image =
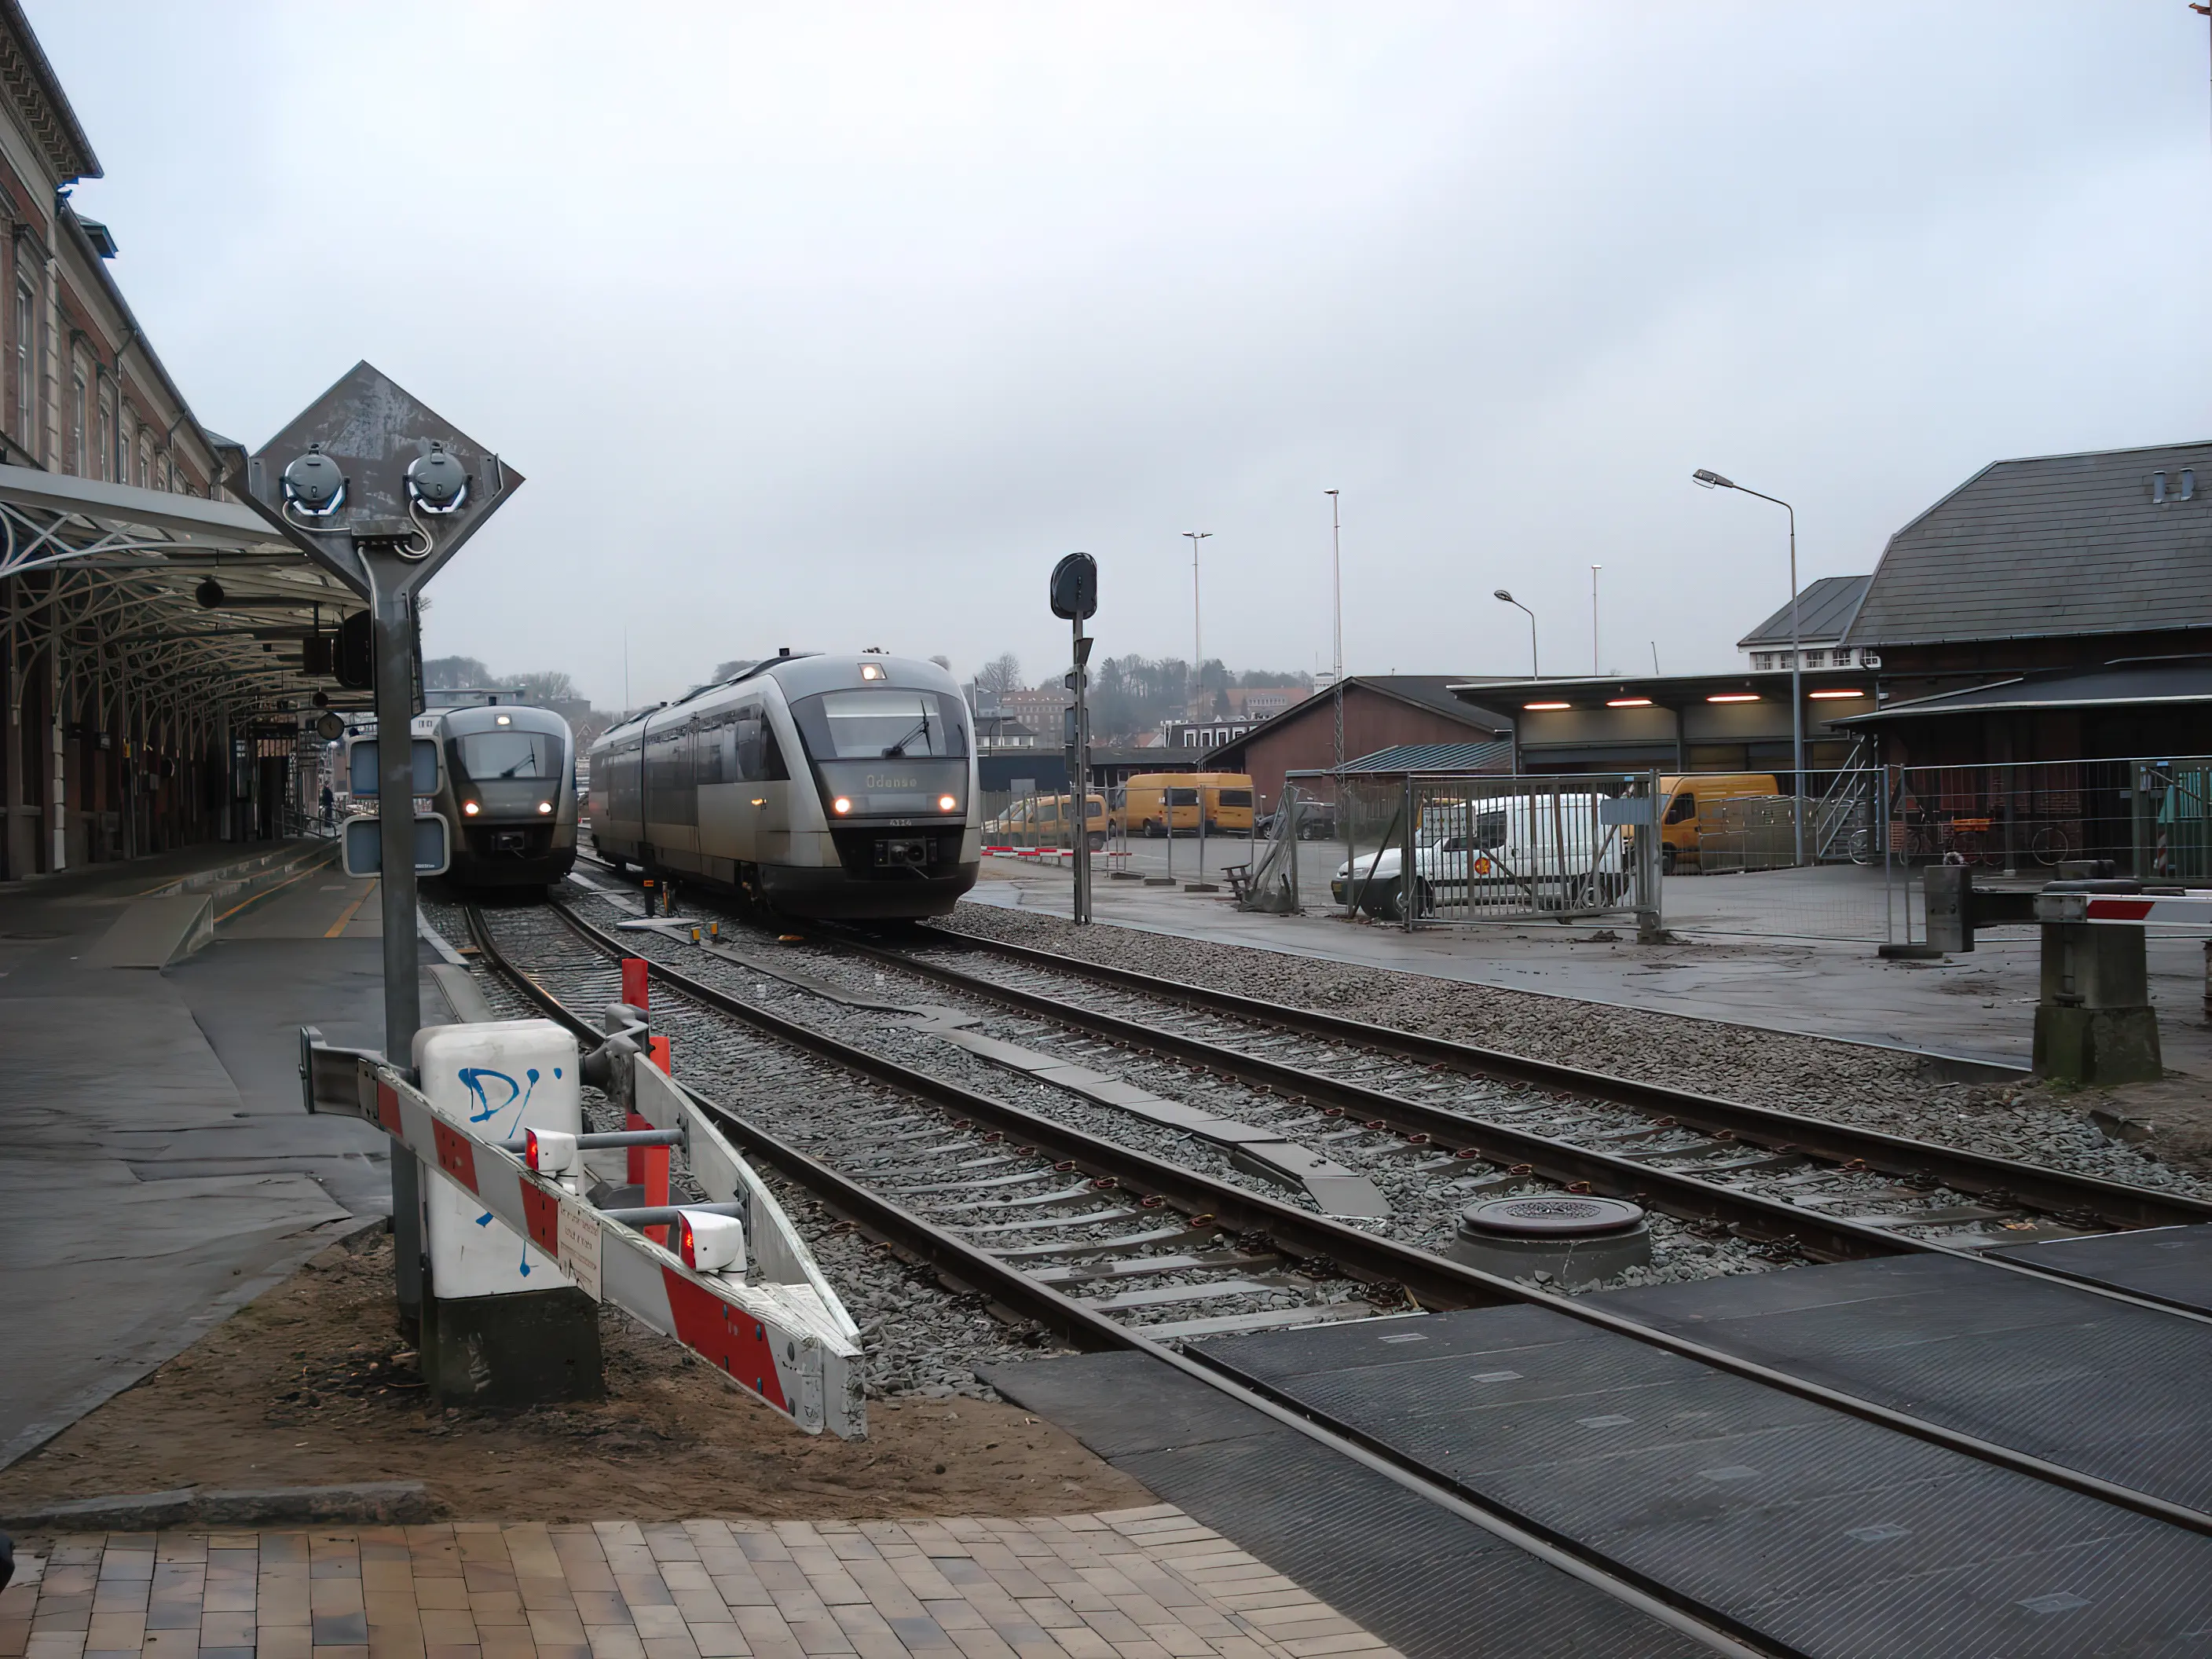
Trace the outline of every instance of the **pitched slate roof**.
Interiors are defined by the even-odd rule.
[[[2212,626],[2212,441],[1996,462],[1893,535],[1844,639],[1870,647]],[[2157,500],[2154,479],[2165,477],[2165,500]]]
[[[1346,772],[1359,774],[1447,771],[1510,772],[1512,761],[1512,745],[1510,742],[1494,741],[1486,743],[1457,743],[1395,745],[1346,763]]]
[[[1818,578],[1797,594],[1798,635],[1802,640],[1828,641],[1838,640],[1874,578],[1870,575]],[[1787,604],[1737,642],[1740,649],[1789,646],[1791,636],[1790,606]]]
[[[1346,689],[1358,686],[1444,716],[1453,721],[1502,735],[1512,730],[1511,719],[1454,695],[1450,687],[1465,682],[1462,676],[1390,675],[1346,675]],[[1311,708],[1331,701],[1332,692],[1326,686],[1274,716],[1268,724],[1282,721]]]

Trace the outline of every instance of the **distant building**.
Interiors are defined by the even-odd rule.
[[[1485,765],[1499,772],[1510,771],[1512,719],[1466,702],[1450,691],[1454,676],[1347,675],[1344,682],[1344,757],[1346,762],[1400,745],[1485,744]],[[1250,774],[1262,807],[1279,802],[1285,772],[1331,768],[1336,755],[1336,698],[1328,690],[1319,690],[1270,720],[1247,723],[1243,733],[1224,738],[1205,755],[1207,769]]]
[[[1176,750],[1208,750],[1243,738],[1261,721],[1251,719],[1226,718],[1214,720],[1169,720],[1162,723],[1159,739],[1163,747]]]
[[[1226,694],[1233,715],[1255,722],[1273,718],[1305,699],[1310,694],[1302,687],[1294,685],[1284,687],[1230,688]]]
[[[987,715],[978,714],[976,722],[978,753],[987,754],[1036,750],[1041,747],[1060,748],[1056,736],[1048,746],[1033,728],[1002,712]]]
[[[1059,730],[1062,711],[1073,704],[1073,692],[1057,684],[1027,689],[1009,690],[1000,694],[997,702],[1005,713],[1037,732]]]
[[[1868,575],[1819,578],[1800,592],[1796,603],[1796,635],[1803,657],[1802,668],[1850,667],[1864,661],[1870,647],[1844,643],[1844,636],[1875,578]],[[1737,642],[1749,669],[1757,672],[1790,669],[1791,607],[1786,605]]]

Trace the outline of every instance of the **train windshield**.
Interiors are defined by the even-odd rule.
[[[462,766],[470,777],[480,782],[493,780],[555,780],[560,773],[562,743],[553,733],[511,731],[464,735],[458,739]]]
[[[959,700],[939,693],[886,688],[834,691],[801,699],[793,704],[793,714],[811,753],[817,761],[965,757],[966,736]]]

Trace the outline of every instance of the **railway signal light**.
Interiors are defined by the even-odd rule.
[[[349,615],[341,620],[331,660],[331,670],[341,686],[351,690],[369,690],[374,683],[373,613],[365,610]]]
[[[1075,552],[1064,556],[1054,568],[1050,582],[1051,609],[1057,617],[1079,622],[1095,614],[1097,603],[1097,571],[1095,557],[1085,552]]]

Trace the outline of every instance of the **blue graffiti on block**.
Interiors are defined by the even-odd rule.
[[[459,1079],[482,1109],[471,1112],[469,1121],[472,1123],[485,1123],[508,1108],[526,1100],[525,1092],[511,1076],[488,1067],[461,1067],[458,1073]],[[506,1097],[495,1104],[489,1099],[488,1081],[506,1085]],[[532,1075],[534,1085],[535,1072]]]

